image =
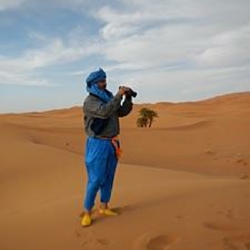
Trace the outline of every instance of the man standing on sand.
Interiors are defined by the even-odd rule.
[[[107,90],[106,73],[100,68],[99,70],[91,73],[86,79],[88,95],[84,102],[83,106],[85,130],[88,137],[86,142],[85,161],[88,176],[88,180],[84,204],[85,213],[80,224],[85,227],[91,225],[92,221],[91,215],[91,211],[94,205],[96,196],[100,189],[100,201],[101,203],[99,213],[103,215],[112,216],[117,215],[117,213],[109,208],[108,204],[110,200],[118,159],[120,152],[120,146],[117,137],[120,131],[119,121],[119,117],[123,117],[127,115],[131,112],[133,105],[131,96],[127,94],[130,90],[129,88],[123,86],[119,88],[118,92],[114,97],[111,92]],[[123,96],[126,96],[124,101],[121,106],[121,103]]]

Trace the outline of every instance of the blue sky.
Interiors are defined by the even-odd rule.
[[[173,101],[173,102],[198,100],[226,93],[245,91],[250,91],[250,0],[205,0],[201,1],[191,0],[157,0],[153,1],[143,0],[90,1],[70,0],[0,0],[0,113],[15,112],[37,111],[82,105],[83,100],[86,95],[85,86],[85,80],[90,72],[101,67],[108,73],[108,86],[114,93],[120,85],[128,85],[134,88],[139,94],[136,102],[142,102]]]

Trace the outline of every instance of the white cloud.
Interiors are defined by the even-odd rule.
[[[219,34],[211,39],[210,44],[201,54],[197,55],[196,62],[197,60],[198,65],[216,67],[227,67],[235,65],[244,65],[250,62],[249,46],[250,40],[250,24],[249,26],[241,27],[235,30],[233,30]]]
[[[195,63],[198,66],[215,66],[223,67],[230,66],[248,61],[250,53],[246,53],[249,49],[250,38],[249,34],[250,26],[250,22],[246,23],[241,22],[248,18],[249,14],[246,10],[250,5],[247,1],[242,0],[236,3],[232,1],[224,1],[217,3],[217,1],[203,1],[201,2],[188,0],[184,1],[157,1],[155,2],[137,0],[133,2],[134,9],[122,11],[105,7],[100,10],[98,16],[105,24],[101,33],[106,42],[106,47],[103,52],[107,59],[115,61],[119,63],[126,64],[132,63],[152,67],[179,62]],[[132,1],[127,1],[123,4],[132,4]],[[230,22],[234,25],[229,26]]]
[[[15,8],[19,6],[24,2],[27,0],[0,0],[0,11],[5,11],[3,10]]]
[[[104,23],[100,33],[103,38],[104,44],[102,52],[107,61],[114,62],[106,68],[117,78],[118,82],[127,79],[133,87],[138,88],[139,92],[144,93],[139,99],[144,101],[148,99],[156,101],[160,98],[175,101],[193,99],[202,99],[202,96],[206,97],[225,92],[250,90],[250,22],[249,17],[250,1],[245,0],[235,1],[223,1],[163,0],[154,1],[134,0],[119,0],[126,6],[121,9],[106,7],[100,9],[98,17]]]
[[[37,40],[37,39],[43,42],[43,47],[35,49],[27,49],[21,57],[13,58],[0,57],[0,61],[1,77],[0,83],[11,84],[36,85],[51,85],[48,80],[44,79],[37,78],[36,70],[50,66],[71,63],[84,58],[91,54],[97,53],[99,48],[97,44],[89,44],[88,42],[84,43],[78,40],[70,40],[66,42],[59,38],[49,38],[43,35],[33,32],[30,33],[30,38]]]
[[[249,18],[250,0],[206,0],[202,1],[188,0],[118,0],[114,6],[101,6],[97,0],[93,2],[76,0],[44,1],[55,6],[73,9],[79,13],[91,12],[93,17],[100,21],[102,27],[91,42],[82,35],[81,27],[77,22],[75,30],[69,33],[65,40],[59,37],[49,38],[35,32],[29,34],[30,39],[37,39],[42,46],[36,49],[26,49],[20,58],[0,58],[0,67],[5,76],[6,82],[21,82],[20,77],[23,73],[27,75],[34,74],[34,82],[39,84],[40,80],[36,76],[36,70],[53,65],[59,65],[85,59],[89,56],[98,55],[103,56],[104,68],[119,80],[127,78],[134,84],[142,82],[150,89],[160,89],[160,95],[167,86],[172,94],[177,96],[178,91],[182,92],[183,98],[197,96],[197,91],[201,93],[223,91],[229,88],[236,89],[234,84],[241,82],[243,87],[250,88],[248,83],[250,67],[250,22]],[[10,1],[0,1],[0,6],[7,8]],[[80,70],[71,73],[71,75],[79,75],[87,71]],[[14,1],[19,6],[30,0]],[[33,1],[36,5],[39,1]]]
[[[58,9],[59,8],[71,9],[77,11],[86,11],[86,9],[90,10],[91,9],[95,6],[99,4],[98,0],[87,1],[89,0],[45,0],[41,1],[37,0],[0,0],[0,11],[4,11],[10,9],[35,9],[33,8],[40,10],[38,9],[42,6],[48,6],[53,7]]]
[[[155,101],[161,96],[169,99],[175,101],[183,99],[194,98],[198,99],[207,96],[218,94],[232,90],[237,91],[250,89],[250,46],[250,22],[249,17],[250,1],[243,0],[237,1],[223,1],[163,0],[154,1],[130,0],[120,0],[124,5],[124,9],[118,9],[107,7],[100,9],[98,16],[104,24],[100,34],[104,39],[104,44],[102,53],[108,61],[113,62],[107,69],[121,81],[126,78],[137,88],[145,93],[143,100],[152,99],[155,95]]]
[[[14,84],[18,85],[37,86],[48,86],[48,87],[52,86],[56,86],[56,84],[52,83],[47,80],[33,74],[31,77],[30,74],[16,74],[5,72],[1,72],[0,70],[1,83],[4,84]]]
[[[249,69],[250,65],[239,67],[235,67],[224,69],[221,68],[217,69],[194,69],[190,70],[186,69],[152,70],[141,71],[125,74],[125,77],[119,73],[115,74],[115,79],[111,83],[112,85],[118,82],[128,85],[133,88],[139,93],[137,101],[144,102],[152,101],[150,102],[167,101],[180,101],[197,100],[214,96],[223,93],[228,92],[250,90],[250,83],[248,79],[250,79],[250,73]],[[112,75],[114,76],[114,71]]]

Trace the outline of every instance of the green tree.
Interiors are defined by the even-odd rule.
[[[137,127],[147,127],[148,121],[147,119],[143,117],[139,117],[137,120]]]
[[[151,109],[146,108],[142,108],[139,112],[139,116],[137,120],[137,126],[140,127],[151,127],[153,123],[155,118],[158,117],[158,113],[155,111]]]

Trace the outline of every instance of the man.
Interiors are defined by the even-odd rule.
[[[87,86],[87,91],[89,94],[85,100],[83,106],[85,130],[88,137],[86,142],[85,161],[88,177],[88,181],[86,189],[86,193],[84,203],[85,212],[81,222],[82,226],[86,227],[92,224],[91,211],[94,205],[95,199],[98,192],[100,189],[100,199],[101,203],[99,213],[103,215],[112,216],[117,215],[116,212],[109,208],[108,204],[110,200],[117,164],[120,152],[120,146],[117,137],[120,131],[119,121],[119,117],[123,117],[127,115],[131,112],[133,105],[131,96],[129,94],[130,89],[124,86],[120,87],[118,92],[114,97],[111,92],[107,90],[106,74],[101,68],[99,70],[91,73],[86,80]],[[121,103],[124,95],[126,96],[122,106]]]

